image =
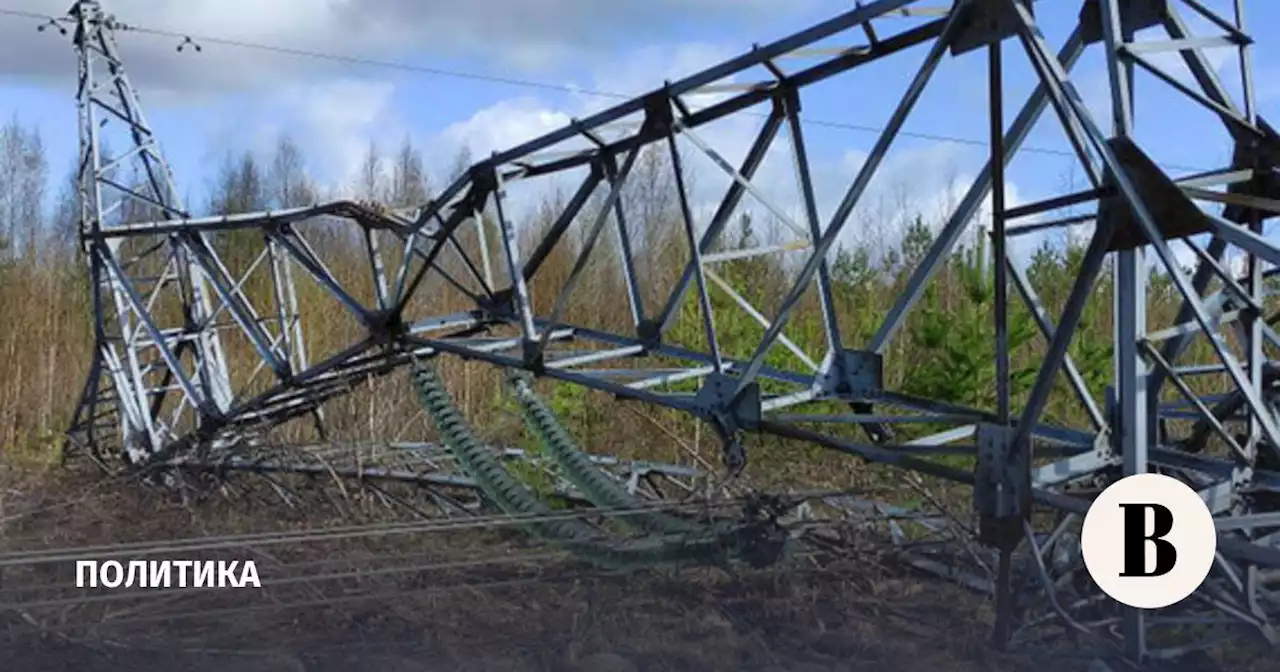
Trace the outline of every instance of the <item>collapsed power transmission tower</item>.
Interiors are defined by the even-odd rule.
[[[745,463],[744,432],[813,442],[858,457],[971,485],[980,538],[996,552],[990,588],[996,595],[998,642],[1062,635],[1120,649],[1131,661],[1158,660],[1217,643],[1224,631],[1275,639],[1271,618],[1279,613],[1280,441],[1273,357],[1280,345],[1268,308],[1269,278],[1280,266],[1280,249],[1262,236],[1262,222],[1280,212],[1280,135],[1257,115],[1242,2],[1228,19],[1191,0],[1083,0],[1064,46],[1053,52],[1026,0],[958,0],[942,10],[911,0],[877,0],[478,162],[430,202],[407,214],[349,202],[226,217],[192,218],[184,210],[113,45],[119,25],[90,0],[71,10],[80,67],[82,243],[92,271],[97,350],[71,438],[101,459],[140,465],[296,465],[272,450],[271,432],[301,418],[323,425],[323,404],[366,380],[444,353],[690,413],[717,430],[731,469]],[[836,311],[829,259],[852,214],[941,62],[946,58],[987,59],[991,154],[869,342],[854,344]],[[1219,520],[1219,557],[1212,575],[1192,599],[1154,613],[1125,608],[1103,598],[1083,570],[1077,539],[1089,496],[1124,475],[1151,471],[1174,475],[1200,492]],[[973,408],[889,390],[884,372],[889,346],[990,197],[997,391],[995,408]],[[801,115],[802,92],[838,76],[856,93],[859,66],[924,51],[919,68],[834,213],[820,218]],[[620,198],[642,150],[668,151],[684,233],[684,272],[665,288],[644,272]],[[1218,136],[1231,161],[1212,171],[1172,175],[1148,152],[1165,128],[1141,133],[1134,112],[1139,71],[1220,121],[1195,133]],[[1046,112],[1068,140],[1089,188],[1017,207],[1005,204],[1006,169]],[[1051,315],[1007,247],[1018,234],[1086,224],[1094,226],[1061,314]],[[1087,300],[1110,260],[1114,287],[1114,375],[1104,400],[1097,399],[1070,354]],[[799,256],[790,290],[769,312],[755,308],[716,267],[721,263],[761,255]],[[596,286],[593,302],[626,310],[631,327],[619,330],[572,321],[567,307],[590,262],[605,254],[620,260],[617,297]],[[1031,391],[1018,409],[1011,395],[1008,319],[1012,286],[1046,343]],[[519,244],[511,193],[568,176],[580,184],[527,254]],[[728,250],[721,239],[745,201],[754,201],[797,233],[794,242]],[[700,222],[687,194],[686,152],[706,154],[731,180],[711,218]],[[720,156],[700,130],[715,121],[764,109],[762,128],[740,165]],[[780,133],[788,137],[799,207],[775,203],[752,181]],[[1102,52],[1110,80],[1110,119],[1100,120],[1086,106],[1070,73],[1089,47]],[[368,264],[349,278],[335,272],[311,237],[340,223],[365,246]],[[761,325],[763,335],[748,352],[732,352],[720,335],[712,297],[719,292]],[[348,317],[355,335],[346,348],[309,360],[304,324]],[[1024,57],[1039,84],[1006,124],[1004,92],[1009,48]],[[805,301],[821,312],[824,346],[812,354],[785,335],[789,323]],[[1065,383],[1091,422],[1070,428],[1044,419],[1051,392]],[[1182,302],[1176,317],[1161,324],[1147,310],[1154,267],[1168,279]],[[233,270],[210,240],[233,233],[253,237],[256,252]],[[1238,51],[1238,95],[1222,79],[1205,52],[1216,45]],[[125,125],[128,143],[104,157],[99,122]],[[298,303],[294,276],[314,282],[332,303],[307,307]],[[545,277],[546,261],[562,246],[576,258],[568,277]],[[1193,76],[1189,82],[1162,68],[1157,52],[1177,54]],[[1194,272],[1184,271],[1170,244],[1179,240],[1197,255]],[[1087,215],[1021,224],[1071,205],[1092,209]],[[681,319],[696,321],[700,338],[678,342],[672,331]],[[899,443],[898,431],[924,422],[941,430]],[[1211,38],[1192,35],[1187,11],[1222,33]],[[1209,343],[1213,363],[1188,361],[1197,340]],[[966,454],[977,467],[960,469],[931,456]],[[267,302],[250,298],[253,274],[265,276]],[[861,426],[867,440],[855,441],[838,427]],[[132,183],[118,173],[125,164],[141,165]],[[695,108],[693,98],[715,91],[717,102]],[[615,246],[599,244],[607,227]],[[1242,258],[1243,278],[1229,263]]]
[[[340,447],[324,440],[323,403],[354,388],[359,380],[391,371],[429,349],[407,346],[391,337],[385,278],[379,278],[377,307],[366,308],[352,295],[359,282],[336,275],[308,239],[336,225],[360,231],[372,265],[382,273],[380,238],[414,228],[406,215],[359,203],[333,202],[275,212],[192,220],[178,200],[172,174],[117,52],[116,32],[129,28],[105,13],[97,1],[77,2],[62,23],[70,23],[79,60],[77,96],[80,123],[79,166],[80,241],[90,270],[95,343],[94,358],[69,434],[71,448],[80,448],[105,468],[179,463],[192,467],[344,476],[409,482],[430,490],[474,487],[473,479],[445,468],[450,455],[431,444],[396,442]],[[304,316],[297,287],[306,274],[320,290],[359,316],[355,327],[367,329],[372,338],[315,363],[308,358],[308,328],[323,328],[335,320],[324,305]],[[597,455],[594,463],[638,485],[640,481],[670,480],[690,489],[700,472],[675,465],[628,462]],[[313,442],[295,445],[264,439],[264,432],[299,417],[314,424]],[[253,239],[237,260],[218,250],[217,236],[247,234]],[[506,459],[526,460],[522,450],[506,450]]]

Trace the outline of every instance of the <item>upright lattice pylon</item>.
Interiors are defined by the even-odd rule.
[[[77,181],[80,209],[80,243],[90,270],[95,344],[92,364],[71,432],[73,442],[93,447],[101,457],[107,447],[137,462],[180,435],[197,429],[228,411],[231,398],[227,362],[219,336],[212,327],[209,287],[191,246],[207,245],[199,233],[173,232],[150,236],[122,235],[134,222],[178,220],[187,216],[177,196],[173,176],[121,62],[115,39],[116,21],[94,0],[81,0],[70,9],[78,58],[79,159]]]

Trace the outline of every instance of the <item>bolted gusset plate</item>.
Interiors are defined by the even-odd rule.
[[[1214,73],[1204,45],[1237,49],[1242,91],[1250,80],[1245,19],[1217,16],[1200,0],[1076,0],[1054,0],[1076,24],[1055,53],[1036,21],[1032,0],[955,0],[941,13],[927,0],[864,0],[821,22],[492,155],[462,173],[412,215],[389,217],[377,208],[329,204],[364,244],[357,264],[338,267],[311,243],[314,208],[200,219],[169,208],[158,216],[88,231],[102,294],[124,308],[98,310],[102,360],[127,417],[114,421],[140,450],[175,444],[199,458],[211,443],[231,450],[257,434],[313,414],[316,434],[327,436],[321,405],[415,359],[444,355],[517,370],[700,418],[720,434],[731,469],[742,464],[742,431],[801,441],[975,488],[972,513],[984,517],[980,535],[1001,550],[995,584],[997,621],[1089,633],[1090,644],[1120,644],[1130,662],[1172,656],[1168,638],[1206,624],[1205,635],[1179,650],[1217,646],[1223,620],[1256,635],[1280,612],[1280,591],[1247,578],[1280,566],[1275,503],[1255,493],[1280,491],[1269,448],[1280,444],[1271,381],[1250,375],[1273,364],[1275,314],[1254,320],[1255,306],[1270,311],[1280,250],[1251,225],[1276,200],[1280,140]],[[872,288],[838,279],[830,259],[872,198],[870,192],[948,54],[985,67],[992,153],[920,258],[903,262],[903,283]],[[1204,494],[1219,518],[1220,566],[1202,595],[1165,614],[1134,617],[1085,584],[1072,529],[1089,507],[1088,492],[1125,472],[1171,472]],[[880,97],[884,79],[858,80],[853,71],[876,61],[922,56],[918,68],[842,195],[815,186],[803,122],[800,101],[811,85],[851,74],[846,89]],[[1156,162],[1159,137],[1189,130],[1141,127],[1132,119],[1132,65],[1141,66],[1226,123],[1222,147],[1237,150],[1233,162],[1176,182]],[[649,226],[618,204],[642,152],[671,157],[659,168],[674,190],[679,230],[663,245],[685,269],[667,288],[647,277],[629,233]],[[1023,168],[1013,162],[1050,108],[1095,187],[1013,207],[994,199]],[[1065,205],[1095,207],[1102,234],[1059,272],[1037,279],[1005,247],[1015,235],[1079,224],[1092,213],[1017,225],[1011,221],[1061,211]],[[149,309],[150,278],[123,257],[150,235],[169,238],[170,299],[196,318]],[[525,251],[517,199],[576,171],[574,196],[547,212],[551,225]],[[788,272],[771,305],[756,306],[722,264],[785,254]],[[775,245],[727,245],[727,229],[747,201],[796,233]],[[112,105],[97,85],[82,87],[82,187],[103,186],[93,105]],[[698,217],[686,192],[686,156],[706,159],[725,184],[712,216]],[[1087,50],[1106,60],[1113,120],[1100,119],[1079,95],[1079,65]],[[258,230],[260,264],[229,268],[200,237],[224,230]],[[124,26],[81,21],[110,57],[102,60],[84,39],[76,47],[118,91],[128,92],[112,39]],[[795,168],[794,202],[778,202],[755,175],[784,136]],[[736,162],[703,131],[735,115],[759,116],[758,133]],[[1217,232],[1191,278],[1165,242],[1209,231]],[[308,344],[302,312],[324,325],[344,319],[354,335],[319,353]],[[1039,84],[1006,119],[1005,73],[1029,66]],[[941,372],[981,384],[960,402],[940,385],[910,386],[910,377]],[[1205,443],[1235,430],[1247,409],[1258,430],[1225,456]],[[958,262],[970,291],[950,292],[942,310],[926,301],[936,279],[955,281]],[[1194,81],[1162,76],[1152,54],[1180,55]],[[618,283],[586,287],[584,270],[601,261],[616,265]],[[1196,37],[1179,10],[1189,7],[1224,34]],[[1223,261],[1228,245],[1243,253],[1251,278],[1238,281]],[[1110,381],[1116,391],[1117,413],[1103,412],[1096,395]],[[240,289],[251,275],[279,292],[258,297]],[[907,349],[918,316],[937,334]],[[259,386],[239,385],[231,367],[264,373]],[[1216,362],[1203,363],[1191,342],[1207,336]],[[153,137],[136,105],[129,104],[137,137]],[[1157,293],[1146,282],[1162,266],[1172,281]],[[975,228],[998,243],[963,249]],[[148,336],[122,348],[116,335],[138,333],[138,320]],[[305,282],[313,301],[293,301],[294,282]],[[85,202],[82,208],[101,219],[112,204]],[[1112,260],[1111,292],[1094,291]],[[84,422],[104,397],[91,386]],[[897,291],[883,316],[874,310],[890,288]],[[307,471],[298,460],[276,462],[282,470]],[[1169,39],[1134,38],[1161,26]],[[1097,313],[1119,317],[1101,334]],[[1165,427],[1161,434],[1122,430],[1143,425]],[[1143,142],[1105,136],[1108,125]],[[573,311],[570,295],[598,310]],[[160,156],[150,140],[135,156]],[[840,201],[828,217],[821,206],[832,195]],[[195,356],[185,343],[200,324]],[[568,264],[542,262],[564,249]],[[1235,183],[1226,194],[1201,187]],[[1154,255],[1106,253],[1145,248]],[[1237,329],[1229,344],[1217,328]]]
[[[1158,25],[1168,17],[1168,0],[1125,0],[1119,3],[1119,9],[1122,33],[1131,35],[1139,31]],[[1086,0],[1080,13],[1081,36],[1086,44],[1098,43],[1104,39],[1100,0]]]
[[[1130,139],[1121,137],[1109,139],[1108,144],[1122,165],[1152,216],[1165,240],[1175,240],[1206,232],[1211,228],[1209,219],[1173,181]],[[1114,194],[1103,198],[1099,206],[1099,217],[1117,217],[1118,221],[1108,249],[1112,251],[1130,249],[1145,245],[1148,241],[1123,198]],[[1111,188],[1112,178],[1109,170],[1103,183]]]
[[[1253,170],[1253,177],[1249,180],[1228,185],[1228,194],[1266,199],[1280,203],[1280,134],[1264,119],[1259,117],[1256,124],[1262,135],[1261,139],[1242,132],[1237,134],[1237,141],[1232,164],[1238,168]],[[1231,203],[1224,208],[1223,217],[1228,220],[1243,224],[1257,218],[1260,222],[1280,215],[1275,209],[1260,208]]]
[[[956,3],[965,14],[959,20],[958,32],[950,47],[951,55],[957,56],[998,42],[1016,35],[1020,21],[1017,14],[1010,5],[1009,0],[972,0],[966,7],[961,3]],[[1022,3],[1030,13],[1034,13],[1034,6],[1031,0],[1014,0]]]

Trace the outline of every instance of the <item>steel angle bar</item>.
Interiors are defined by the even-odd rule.
[[[328,269],[301,236],[294,231],[276,230],[265,234],[279,246],[321,286],[335,299],[351,312],[361,323],[369,323],[369,313],[360,301],[352,297]]]
[[[643,290],[635,259],[635,255],[631,239],[630,228],[623,210],[623,205],[620,201],[615,203],[616,238],[620,252],[620,256],[622,261],[632,325],[639,333],[647,319]]]
[[[1046,342],[1052,342],[1055,337],[1056,328],[1051,320],[1045,307],[1026,276],[1024,271],[1015,264],[1012,258],[1005,255],[1005,264],[1017,292],[1033,318]],[[1101,432],[1106,430],[1109,424],[1092,393],[1088,389],[1083,377],[1071,356],[1068,354],[1063,357],[1062,367],[1078,399],[1089,415],[1095,430]]]
[[[562,286],[554,301],[550,316],[546,321],[549,325],[558,326],[571,294],[586,267],[592,252],[607,220],[613,214],[614,206],[622,196],[622,189],[640,153],[638,147],[629,152],[616,178],[612,180],[610,191],[591,226],[568,277]],[[522,316],[526,340],[533,341],[535,337],[534,317],[527,311]],[[551,330],[545,328],[537,338],[535,357],[540,356],[545,350],[550,339]],[[512,274],[513,278],[518,277],[520,282],[524,282],[522,274],[518,276],[513,265]],[[527,296],[524,300],[527,305]]]
[[[100,233],[103,238],[122,238],[151,234],[160,235],[179,232],[194,231],[224,231],[261,228],[265,225],[300,222],[333,212],[333,203],[320,205],[294,208],[284,210],[199,217],[189,217],[132,223],[125,223],[105,229]]]
[[[406,245],[402,263],[402,270],[397,279],[396,299],[393,310],[401,314],[429,272],[440,270],[435,262],[458,228],[474,215],[474,210],[487,200],[496,185],[491,181],[486,184],[474,184],[461,179],[454,185],[459,192],[464,185],[469,187],[463,201],[453,206],[453,210],[447,218],[441,219],[439,229],[430,236],[421,235],[421,228],[432,219],[441,215],[434,204],[429,204],[419,215],[418,229],[406,236],[406,243],[411,236],[414,243]],[[421,264],[410,279],[408,272],[416,251]],[[423,254],[418,246],[427,238],[433,241],[430,250]]]
[[[691,397],[651,393],[639,388],[618,383],[607,378],[583,374],[569,369],[547,368],[540,373],[545,377],[572,383],[610,393],[622,398],[644,401],[679,410],[695,412],[698,408]],[[522,357],[509,355],[496,351],[479,351],[451,341],[447,339],[436,339],[416,336],[406,339],[412,343],[427,348],[435,352],[446,353],[470,359],[480,360],[506,368],[521,369],[526,367]]]
[[[206,241],[201,238],[188,237],[184,242],[192,255],[205,280],[209,282],[227,310],[231,313],[240,330],[248,339],[262,360],[281,378],[289,377],[289,366],[275,355],[272,339],[262,327],[260,316],[240,288],[243,281],[232,283],[231,274]],[[210,318],[215,320],[219,310]],[[252,273],[252,266],[244,277]],[[259,254],[258,262],[265,257]]]
[[[732,167],[730,163],[695,131],[685,126],[677,119],[672,123],[679,136],[694,146],[732,179],[733,183],[738,184],[783,225],[811,242],[817,241],[820,236],[820,226],[815,222],[807,227],[803,227],[773,199],[763,192],[747,177]],[[798,118],[788,105],[785,97],[780,102],[788,122],[788,129],[794,134]],[[803,168],[796,168],[807,176],[807,160]],[[812,191],[812,185],[807,178],[802,178],[802,182],[809,184],[808,190]],[[805,199],[806,213],[809,209],[808,195]],[[812,218],[816,220],[816,206]]]
[[[100,249],[94,260],[102,264],[111,277],[111,285],[124,296],[129,308],[138,319],[142,327],[151,337],[153,344],[167,365],[168,369],[177,379],[183,391],[196,408],[208,407],[206,397],[189,378],[177,357],[168,345],[168,341],[152,319],[141,298],[133,287],[127,275],[120,269],[118,264],[110,253]]]
[[[1254,125],[1241,116],[1239,112],[1228,107],[1212,99],[1167,73],[1148,59],[1133,53],[1127,53],[1126,58],[1130,60],[1183,94],[1219,116],[1224,120],[1240,130],[1256,134],[1258,130]]]
[[[1065,361],[1068,348],[1082,315],[1084,307],[1104,262],[1110,236],[1115,224],[1106,222],[1099,222],[1085,255],[1048,349],[1040,368],[1028,400],[1018,422],[1013,441],[1014,446],[1026,445],[1050,395],[1055,377]]]
[[[760,65],[776,57],[863,24],[870,20],[909,4],[914,0],[877,0],[866,4],[783,39],[753,49],[747,53],[666,85],[660,90],[672,96],[680,96],[707,85]],[[509,163],[529,154],[543,150],[576,136],[580,127],[590,128],[616,121],[628,115],[643,111],[647,96],[641,96],[583,119],[577,124],[568,126],[495,155],[490,161],[496,165]]]
[[[502,239],[504,257],[507,262],[508,279],[511,284],[512,298],[525,342],[532,342],[536,337],[533,324],[533,309],[527,284],[521,271],[514,228],[504,209],[505,187],[500,173],[495,170],[492,176],[494,183],[494,188],[490,194]],[[477,207],[475,220],[478,231],[484,228],[483,219],[479,214],[481,210]],[[483,236],[479,236],[481,247],[487,245]],[[546,348],[546,338],[539,347]],[[449,240],[454,240],[452,235]]]
[[[703,268],[704,275],[755,321],[768,330],[771,325],[770,321],[744,297],[734,289],[731,284],[712,270]],[[784,335],[779,335],[779,341],[808,367],[815,372],[819,370],[819,365],[793,341]],[[831,340],[829,335],[827,340]]]
[[[979,210],[983,201],[991,190],[993,179],[993,166],[989,161],[976,178],[910,278],[906,289],[898,297],[868,346],[874,352],[883,353],[896,333],[905,323],[905,319],[941,266],[941,262],[952,253],[966,227]],[[1041,117],[1049,102],[1049,90],[1044,84],[1040,84],[1029,97],[1013,121],[1001,144],[1004,149],[1004,162],[1007,166]],[[1085,45],[1081,28],[1077,25],[1056,58],[1065,70],[1070,71],[1083,53]]]
[[[819,267],[825,263],[827,252],[836,240],[861,196],[866,189],[896,136],[940,62],[957,28],[963,10],[950,16],[919,70],[908,85],[907,90],[883,131],[862,165],[854,181],[831,217],[830,222],[794,281],[792,287],[782,301],[771,326],[766,332],[747,367],[738,380],[734,396],[740,395],[755,378],[768,352],[781,330],[787,323],[792,311]]]
[[[767,245],[744,249],[726,250],[702,255],[703,264],[711,264],[723,262],[756,258],[766,256],[806,250],[812,248],[809,243],[802,241],[796,241],[775,245]]]
[[[1193,315],[1226,367],[1236,385],[1240,388],[1253,412],[1262,424],[1264,432],[1271,445],[1280,447],[1280,434],[1270,413],[1255,390],[1250,386],[1242,368],[1223,340],[1217,334],[1198,294],[1178,264],[1151,215],[1129,179],[1127,171],[1112,152],[1064,72],[1049,69],[1043,76],[1055,78],[1068,94],[1068,101],[1110,172],[1134,215],[1134,219],[1149,241],[1150,245],[1165,266],[1175,285],[1191,305]],[[1039,49],[1043,55],[1043,46],[1032,30],[1024,31],[1028,50],[1032,53]]]
[[[1217,105],[1234,110],[1234,106],[1216,71],[1199,50],[1181,50],[1180,55],[1202,91],[1202,95]],[[1175,3],[1169,3],[1163,21],[1165,29],[1172,40],[1190,39],[1191,34]],[[1196,2],[1187,2],[1188,6],[1229,32],[1246,38],[1240,30]],[[1210,277],[1206,259],[1201,261],[1192,279],[1192,285],[1198,293],[1205,291]],[[1178,357],[1191,341],[1189,336],[1166,345],[1162,354],[1168,361],[1176,363]],[[1219,263],[1226,249],[1227,241],[1215,237],[1209,244],[1208,257]],[[1149,392],[1155,400],[1165,378],[1163,372],[1153,372],[1149,382]],[[1194,318],[1190,302],[1184,302],[1177,318],[1178,323],[1189,322]]]
[[[677,123],[668,133],[667,140],[670,160],[672,164],[683,229],[690,254],[690,262],[694,271],[704,332],[714,365],[717,371],[724,372],[724,363],[716,328],[712,306],[706,283],[706,274],[696,237],[694,220],[685,183],[684,173],[674,133],[680,128]]]
[[[817,241],[821,235],[821,226],[802,123],[800,117],[799,92],[793,100],[783,99],[782,103],[786,112],[797,184],[803,201],[805,218],[809,226],[809,241]],[[831,273],[828,260],[824,258],[818,272],[818,283],[820,307],[823,317],[828,352],[833,354],[843,349],[843,341],[833,299]]]
[[[591,170],[562,210],[555,221],[538,243],[535,249],[524,262],[521,273],[526,282],[531,281],[541,266],[550,255],[603,179],[603,170]]]
[[[1120,250],[1115,404],[1099,404],[1068,351],[1091,291],[1123,220],[1151,199],[1083,106],[1068,76],[1088,41],[1104,43],[1112,95],[1113,136],[1131,135],[1132,70],[1159,53],[1179,53],[1203,92],[1178,91],[1217,114],[1234,138],[1257,138],[1261,129],[1245,54],[1243,104],[1233,104],[1201,49],[1228,41],[1247,51],[1241,17],[1226,39],[1191,36],[1173,9],[1160,16],[1171,42],[1134,44],[1119,2],[1090,2],[1059,54],[1050,54],[1025,2],[1010,2],[1016,25],[972,26],[1001,2],[964,1],[894,34],[882,19],[920,7],[910,0],[879,0],[481,160],[412,214],[344,202],[215,218],[185,216],[175,205],[160,154],[110,45],[102,47],[110,77],[84,75],[81,157],[92,169],[79,176],[86,239],[109,258],[93,267],[98,344],[76,424],[110,411],[127,442],[279,471],[319,473],[318,460],[336,457],[348,476],[393,477],[449,468],[439,454],[391,455],[320,450],[296,460],[265,443],[275,425],[316,411],[361,381],[401,369],[414,357],[446,355],[516,370],[713,420],[749,392],[760,416],[742,415],[739,429],[822,445],[835,451],[966,484],[978,479],[971,469],[931,460],[935,455],[974,457],[987,445],[992,427],[1011,428],[1011,446],[1038,458],[1035,464],[1011,454],[997,459],[999,469],[1026,469],[1033,501],[1071,515],[1083,512],[1089,492],[1119,474],[1158,469],[1184,477],[1220,515],[1224,560],[1193,611],[1125,618],[1124,643],[1135,657],[1157,653],[1146,632],[1192,616],[1263,623],[1248,601],[1260,599],[1255,564],[1274,563],[1273,542],[1247,538],[1273,530],[1273,512],[1254,501],[1280,490],[1278,471],[1257,454],[1260,444],[1274,444],[1274,328],[1262,315],[1268,264],[1280,267],[1280,253],[1254,222],[1229,214],[1207,220],[1208,250],[1191,244],[1200,264],[1190,280],[1173,273],[1183,310],[1171,324],[1145,325],[1145,252]],[[990,153],[984,166],[862,353],[844,350],[827,256],[947,50],[966,51],[976,41],[989,52]],[[990,194],[996,266],[995,411],[887,390],[882,381],[832,384],[840,368],[881,356]],[[834,214],[820,222],[799,102],[805,87],[924,44],[923,62]],[[621,206],[628,175],[642,149],[670,150],[684,240],[690,251],[674,287],[652,298],[630,237],[643,225]],[[1014,207],[1004,202],[1005,170],[1049,105],[1091,183],[1089,189]],[[1061,316],[1051,314],[1007,249],[1009,236],[1096,219],[1096,230]],[[607,226],[613,229],[629,320],[617,333],[572,324],[568,301]],[[301,305],[290,272],[295,264],[362,323],[353,343],[310,363]],[[776,316],[757,309],[713,264],[802,250]],[[1266,210],[1274,199],[1248,191],[1256,166],[1232,165],[1171,180],[1178,195],[1197,206]],[[506,192],[515,179],[524,185],[575,169],[587,172],[528,250],[516,244],[522,222]],[[1007,284],[1011,282],[1048,347],[1024,409],[1012,408]],[[1009,589],[1028,579],[1060,582],[1073,535],[1060,520],[1048,536],[1026,528],[1031,553],[1009,553],[1008,572],[1035,574],[983,582],[990,589]],[[748,193],[799,235],[800,242],[727,250],[714,247]],[[675,151],[681,142],[692,145],[730,179],[709,219],[695,222],[682,155]],[[335,274],[303,235],[312,224],[340,222],[363,239],[354,282]],[[721,350],[710,293],[721,290],[766,332],[744,359]],[[786,127],[797,188],[795,215],[753,183],[776,135]],[[763,123],[742,162],[731,165],[703,135],[705,124],[766,107]],[[1018,38],[1037,76],[1036,88],[1006,128],[1003,42]],[[821,359],[783,334],[803,294],[816,284],[825,350]],[[244,273],[232,273],[202,236],[233,230],[263,232],[262,248]],[[708,345],[686,349],[663,341],[695,286]],[[1061,371],[1087,414],[1086,429],[1053,425],[1045,412]],[[219,337],[228,330],[248,340],[250,383],[232,391]],[[100,157],[94,121],[117,116],[140,137],[116,157]],[[856,442],[834,437],[849,423],[930,432],[918,439]],[[586,239],[566,282],[548,262],[579,222]],[[1178,365],[1180,357],[1200,332],[1215,338],[1221,366]],[[1098,212],[1013,228],[1010,221],[1095,202]],[[197,313],[196,326],[155,319],[171,293]],[[136,188],[116,176],[127,162],[150,161],[156,178]],[[1067,621],[1094,627],[1062,593],[1045,596]],[[264,306],[246,287],[270,261],[271,297]],[[783,73],[773,61],[807,51],[819,57],[810,67]],[[1249,254],[1247,273],[1236,279],[1223,260],[1229,245]],[[1191,375],[1216,376],[1228,389],[1196,394]],[[780,341],[798,364],[767,366],[766,355]],[[758,68],[767,80],[726,88],[727,79]],[[437,293],[462,302],[439,311],[417,307]],[[715,91],[728,94],[695,111],[684,99]],[[529,288],[550,292],[551,310],[535,311]],[[1137,228],[1151,238],[1158,214],[1136,213]],[[941,572],[943,554],[920,551],[914,558]],[[102,98],[106,86],[129,90],[123,105]],[[1162,382],[1169,381],[1186,401],[1161,401]],[[1226,337],[1239,337],[1248,354],[1235,362]],[[737,400],[701,394],[727,382]],[[152,222],[132,222],[125,211],[150,208]],[[106,218],[104,192],[126,204]],[[969,558],[989,571],[996,557],[984,551]],[[82,73],[99,52],[81,43]],[[1209,436],[1226,438],[1227,451],[1210,453]],[[111,31],[89,21],[87,35],[108,39]],[[1169,264],[1168,245],[1156,236],[1156,255]],[[1216,280],[1223,286],[1217,297],[1200,298]],[[1232,434],[1240,421],[1250,422],[1246,438]],[[357,300],[371,280],[373,304]],[[257,378],[268,367],[280,380]],[[479,262],[469,246],[480,238]],[[202,418],[205,405],[223,410]],[[490,259],[492,241],[503,258]]]
[[[193,254],[202,271],[206,271],[206,267],[217,266],[217,274],[227,281],[232,281],[229,287],[215,287],[215,291],[222,301],[206,319],[205,326],[214,327],[223,312],[233,312],[231,303],[222,298],[224,294],[233,296],[251,308],[251,303],[244,293],[244,286],[248,280],[269,257],[269,248],[265,247],[241,273],[239,279],[234,278],[214,252],[213,257],[205,254],[212,251],[203,240],[191,242],[189,252]],[[245,328],[240,323],[242,319],[247,323],[262,323],[263,319],[255,313],[251,316],[233,317],[238,328]],[[158,287],[148,299],[148,309],[154,309],[154,301],[159,298]],[[212,283],[214,278],[210,272],[204,272],[204,277]],[[171,256],[166,267],[166,274],[174,262]]]
[[[1116,318],[1115,331],[1116,348],[1115,373],[1119,399],[1117,441],[1121,454],[1122,469],[1125,476],[1148,473],[1150,408],[1145,398],[1147,365],[1137,347],[1147,332],[1148,279],[1141,248],[1118,250],[1115,263],[1116,288],[1114,301]],[[1132,136],[1134,123],[1132,106],[1133,68],[1127,63],[1121,63],[1128,35],[1124,35],[1119,5],[1113,0],[1100,0],[1101,19],[1111,91],[1113,135],[1127,139]],[[1137,608],[1122,609],[1121,631],[1125,640],[1125,653],[1133,660],[1143,661],[1147,654],[1147,614]],[[1024,44],[1031,43],[1024,35]],[[1114,171],[1115,165],[1107,164]]]
[[[782,125],[784,116],[776,106],[756,136],[741,165],[734,173],[741,176],[744,180],[733,180],[710,220],[698,244],[698,254],[708,253],[746,193],[746,188],[763,162]],[[686,266],[657,320],[662,331],[669,329],[677,313],[678,306],[682,303],[695,276],[696,267],[692,259]]]

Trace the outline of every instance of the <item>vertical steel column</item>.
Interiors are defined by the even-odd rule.
[[[905,291],[899,295],[870,342],[868,349],[882,354],[900,328],[905,324],[907,315],[923,295],[929,283],[940,268],[942,260],[951,253],[972,217],[977,213],[991,186],[993,165],[989,163],[978,175],[962,199],[959,206],[938,235],[925,257],[913,272]],[[1003,159],[1006,166],[1031,132],[1050,102],[1048,83],[1041,83],[1027,99],[1002,141],[1005,151]],[[1071,71],[1086,47],[1081,31],[1077,26],[1057,55],[1057,60],[1067,72]]]
[[[1245,318],[1248,375],[1250,384],[1261,394],[1264,386],[1263,369],[1267,361],[1263,350],[1265,317],[1260,311],[1251,311]],[[1232,484],[1238,487],[1251,485],[1263,436],[1263,427],[1258,417],[1250,413],[1248,417],[1247,438],[1243,446],[1247,464],[1236,466],[1231,477]],[[1239,45],[1238,52],[1245,119],[1252,125],[1258,124],[1252,70],[1251,45],[1246,42]],[[1246,290],[1256,305],[1262,306],[1266,295],[1261,261],[1256,253],[1250,251],[1247,256],[1247,281]],[[1262,613],[1258,600],[1259,569],[1252,564],[1245,567],[1246,606],[1255,614]],[[1234,16],[1236,27],[1242,34],[1247,34],[1243,0],[1234,0]],[[1259,236],[1264,232],[1261,212],[1253,208],[1250,212],[1248,224],[1250,231]]]
[[[992,262],[994,269],[994,308],[997,423],[1004,429],[1011,423],[1010,377],[1007,300],[1008,296],[1005,203],[1005,170],[1006,160],[1004,144],[1003,76],[1002,39],[996,39],[988,48],[988,73],[990,157],[992,192],[991,216]],[[994,644],[1001,650],[1006,648],[1010,637],[1014,607],[1014,592],[1012,588],[1012,556],[1020,536],[1020,519],[1015,530],[1011,527],[1001,535],[996,582],[996,619],[994,631]],[[983,275],[985,281],[985,259],[980,259]]]
[[[1137,342],[1145,337],[1146,323],[1145,319],[1147,274],[1142,247],[1118,251],[1115,258],[1116,283],[1115,298],[1117,396],[1122,420],[1118,424],[1126,476],[1147,471],[1147,441],[1145,403],[1138,403],[1145,394],[1145,363],[1139,354]],[[1114,136],[1126,138],[1131,137],[1133,130],[1132,87],[1132,64],[1121,60],[1120,51],[1132,38],[1131,32],[1122,25],[1118,0],[1100,0],[1103,11],[1102,17],[1107,66],[1110,83]]]
[[[812,254],[798,273],[790,289],[781,302],[772,325],[767,329],[736,385],[734,396],[740,396],[755,379],[768,353],[789,321],[792,312],[823,262],[884,159],[902,127],[940,63],[960,25],[960,18],[968,6],[950,14],[942,33],[935,41],[920,67],[910,82],[905,93],[834,213],[821,238],[815,241]]]

